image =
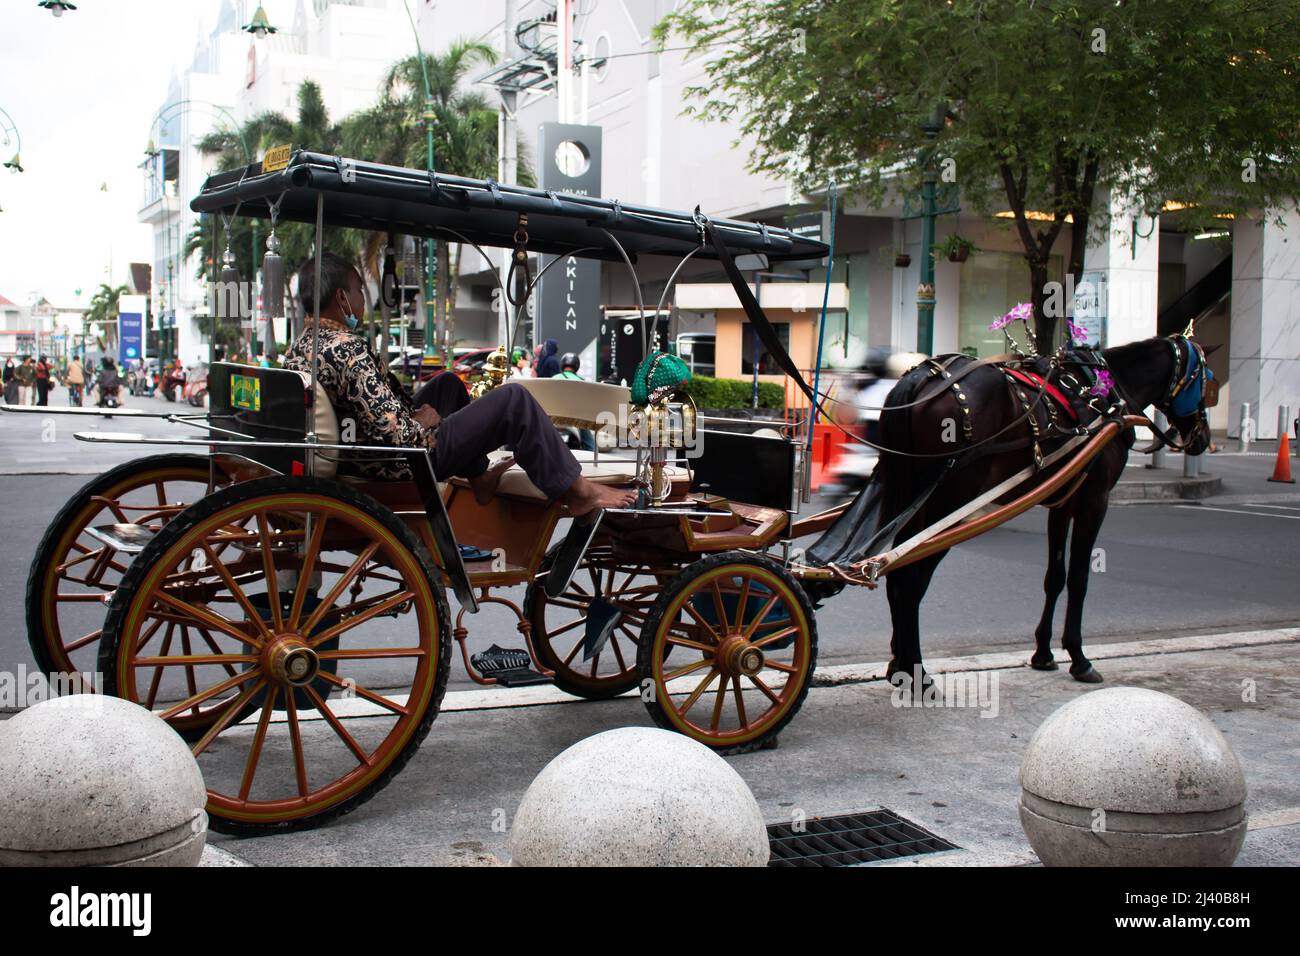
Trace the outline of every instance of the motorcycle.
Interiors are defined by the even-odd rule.
[[[120,386],[116,384],[107,385],[101,384],[98,389],[99,398],[96,405],[101,408],[115,409],[120,406],[119,397],[119,392]],[[104,417],[112,417],[110,414]]]
[[[162,377],[161,390],[166,400],[170,402],[176,402],[178,388],[182,390],[182,395],[185,382],[185,372],[180,369],[173,368],[166,371]]]

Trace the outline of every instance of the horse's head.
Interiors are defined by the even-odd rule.
[[[1184,334],[1168,336],[1174,355],[1173,371],[1164,401],[1155,403],[1177,431],[1186,453],[1193,456],[1202,454],[1209,446],[1211,439],[1207,410],[1217,402],[1217,386],[1208,365],[1206,349]]]
[[[1120,393],[1134,412],[1151,404],[1166,416],[1186,453],[1193,455],[1202,454],[1211,443],[1207,409],[1217,403],[1218,388],[1205,358],[1215,347],[1203,347],[1186,334],[1180,334],[1150,339],[1106,350],[1103,354],[1115,374]]]

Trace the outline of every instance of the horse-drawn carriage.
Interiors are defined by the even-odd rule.
[[[28,585],[27,621],[33,652],[47,672],[102,674],[101,690],[148,706],[192,744],[209,789],[212,827],[238,834],[313,826],[354,808],[385,786],[416,750],[440,709],[455,649],[475,682],[508,687],[547,681],[576,696],[599,699],[637,691],[655,722],[729,754],[769,744],[799,709],[812,680],[818,651],[813,603],[850,583],[874,587],[880,576],[1004,521],[1065,488],[1121,427],[1113,418],[1079,431],[1031,471],[1051,475],[1023,492],[1024,470],[906,540],[890,545],[912,515],[882,523],[877,497],[799,519],[807,485],[806,420],[768,435],[701,415],[669,385],[637,400],[622,386],[554,380],[523,382],[556,423],[613,431],[618,447],[577,454],[586,478],[638,488],[637,504],[574,518],[512,468],[485,505],[458,476],[436,474],[427,448],[356,445],[312,372],[213,364],[207,414],[151,416],[197,430],[181,436],[86,432],[79,439],[195,448],[138,459],[95,479],[62,508],[39,548]],[[279,171],[253,167],[212,177],[192,204],[196,211],[315,223],[318,249],[325,224],[508,248],[517,266],[505,296],[520,315],[537,279],[525,269],[529,252],[623,262],[640,296],[634,261],[647,254],[718,259],[756,325],[765,321],[737,269],[735,256],[808,261],[826,256],[825,246],[777,229],[303,153]],[[526,649],[470,654],[465,617],[490,602],[513,610]],[[411,480],[380,482],[347,475],[358,455],[405,461]],[[801,558],[790,543],[814,531],[826,534]],[[460,605],[453,624],[447,589]],[[522,601],[501,594],[524,587]]]

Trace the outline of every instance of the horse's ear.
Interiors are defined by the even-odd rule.
[[[1212,345],[1207,345],[1203,347],[1204,354],[1208,357],[1214,354],[1217,350],[1221,348],[1221,344],[1214,344]]]

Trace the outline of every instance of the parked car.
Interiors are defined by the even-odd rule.
[[[485,363],[488,357],[496,349],[490,347],[470,350],[456,356],[451,370],[463,381],[467,382],[481,374]]]

